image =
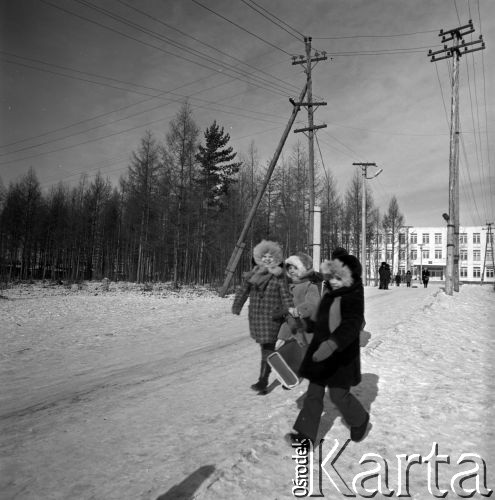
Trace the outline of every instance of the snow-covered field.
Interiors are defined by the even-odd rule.
[[[233,297],[221,298],[203,289],[175,292],[164,287],[142,292],[139,286],[112,284],[106,293],[99,284],[88,284],[84,290],[30,284],[5,290],[0,305],[0,499],[68,499],[123,500],[233,499],[278,500],[294,498],[292,488],[296,475],[295,451],[282,440],[298,413],[307,382],[289,392],[276,385],[267,396],[258,396],[248,388],[257,378],[259,347],[249,338],[246,307],[239,318],[229,313]],[[427,288],[393,287],[387,291],[366,287],[366,330],[362,338],[362,383],[354,391],[371,412],[371,430],[363,442],[345,445],[349,432],[328,400],[320,428],[323,460],[338,440],[339,460],[324,467],[341,490],[340,494],[315,457],[313,462],[316,478],[321,472],[321,489],[326,498],[344,498],[344,482],[356,498],[366,494],[352,478],[372,468],[388,466],[388,486],[396,497],[407,484],[398,477],[400,455],[420,454],[424,463],[411,465],[408,487],[412,499],[433,498],[445,489],[449,498],[459,497],[449,484],[454,475],[473,468],[478,457],[479,490],[495,489],[495,367],[495,294],[491,286],[465,285],[453,296],[446,296],[438,285]],[[434,455],[438,456],[438,481],[428,477],[428,469],[434,470]],[[476,473],[462,484],[465,490],[476,487]],[[364,486],[370,490],[378,485],[378,477],[369,477]],[[359,463],[365,453],[374,453],[374,462]],[[457,463],[463,453],[471,453],[471,462]],[[442,463],[440,455],[447,455],[451,463]]]

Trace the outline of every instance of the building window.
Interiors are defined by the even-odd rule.
[[[382,244],[383,240],[382,234],[380,232],[378,235],[378,244]]]
[[[494,269],[492,268],[486,268],[486,272],[485,274],[486,278],[494,278]]]
[[[403,233],[399,233],[399,244],[405,244],[405,234]]]
[[[414,233],[410,235],[410,243],[413,244],[417,244],[417,235],[418,234]]]
[[[459,243],[462,244],[467,244],[467,233],[460,233],[459,236]]]
[[[441,244],[442,242],[442,234],[440,233],[435,233],[435,244]]]
[[[392,235],[391,233],[387,233],[386,238],[387,245],[388,244],[392,244],[393,240],[392,239]]]
[[[463,261],[467,261],[468,259],[468,253],[466,249],[461,249],[460,252],[460,260]]]
[[[461,267],[460,270],[460,277],[463,278],[467,278],[467,267]]]
[[[411,250],[410,255],[411,260],[417,260],[417,250]]]
[[[481,259],[481,251],[479,250],[473,250],[473,260],[476,261],[480,261]]]
[[[473,244],[480,244],[480,233],[473,233]]]
[[[391,261],[392,259],[392,250],[387,250],[386,253],[386,259],[387,261]]]
[[[436,249],[435,252],[435,259],[442,259],[442,249]]]
[[[426,249],[422,250],[422,258],[425,259],[429,259],[430,257],[430,253],[429,249]]]
[[[422,235],[422,243],[425,244],[429,244],[429,234],[427,233]]]
[[[399,259],[401,260],[405,260],[406,256],[406,254],[405,250],[401,250],[399,253]]]
[[[481,272],[480,267],[473,267],[473,278],[480,278],[481,276]]]

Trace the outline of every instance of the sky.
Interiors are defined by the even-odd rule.
[[[445,224],[441,214],[448,211],[451,77],[452,58],[431,63],[428,51],[442,49],[440,31],[466,26],[471,18],[475,31],[464,38],[469,43],[482,35],[487,48],[461,56],[459,70],[460,162],[460,225],[481,225],[495,221],[495,174],[493,145],[495,141],[495,59],[489,55],[495,43],[495,2],[488,0],[351,0],[140,0],[6,0],[1,4],[0,178],[5,187],[34,168],[44,192],[60,181],[74,187],[84,173],[91,179],[99,172],[114,183],[126,173],[132,151],[137,150],[146,129],[163,143],[171,121],[187,98],[192,108],[194,118],[202,132],[216,120],[230,135],[233,148],[241,156],[254,144],[260,164],[265,165],[272,159],[292,110],[289,98],[297,99],[307,79],[301,65],[292,65],[292,56],[305,55],[304,36],[311,37],[313,50],[327,53],[327,60],[316,63],[312,71],[314,99],[328,103],[315,111],[315,125],[327,124],[316,133],[315,161],[335,178],[339,191],[343,194],[357,168],[353,163],[372,162],[384,171],[368,183],[378,208],[384,213],[395,194],[407,225],[438,226]],[[305,134],[291,132],[282,153],[287,158],[298,141],[307,146]],[[294,128],[307,127],[307,112],[300,110]]]
[[[0,341],[0,490],[3,498],[29,500],[49,499],[162,500],[294,500],[292,488],[296,473],[295,451],[283,440],[298,415],[308,384],[306,380],[290,391],[283,390],[271,374],[269,395],[259,396],[249,388],[259,376],[259,346],[249,337],[247,304],[239,316],[231,314],[232,296],[221,298],[214,292],[198,289],[167,290],[164,284],[155,284],[153,292],[143,292],[141,285],[112,281],[108,292],[101,292],[101,282],[87,282],[87,289],[24,284],[1,291],[0,313],[3,320]],[[450,499],[467,498],[467,490],[476,486],[474,476],[464,482],[464,492],[450,489],[454,475],[474,469],[473,454],[486,463],[486,482],[481,478],[479,486],[495,489],[495,442],[493,395],[495,391],[493,285],[463,285],[459,292],[449,297],[434,280],[425,290],[416,280],[411,288],[392,286],[388,291],[365,286],[366,326],[360,337],[362,382],[352,390],[371,414],[371,424],[363,441],[343,448],[350,432],[326,394],[319,434],[323,459],[327,457],[337,439],[342,453],[334,466],[350,489],[357,474],[377,468],[374,462],[359,462],[365,452],[389,465],[388,486],[396,491],[391,497],[377,494],[374,498],[399,498],[399,486],[406,487],[406,480],[398,481],[398,455],[428,457],[437,443],[439,455],[450,457],[449,464],[439,459],[438,469],[428,478],[428,468],[435,462],[414,464],[409,472],[409,499],[418,500],[441,498],[433,478]],[[322,472],[322,491],[326,499],[343,500],[350,497],[336,492],[329,478]],[[318,486],[318,453],[314,454],[315,490]],[[377,477],[366,482],[366,488],[377,488]],[[486,490],[472,498],[488,498]],[[360,488],[354,498],[366,498]],[[458,463],[464,454],[470,454],[464,463]],[[325,470],[332,473],[329,460]]]

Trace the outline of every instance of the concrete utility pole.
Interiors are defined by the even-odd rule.
[[[305,65],[307,93],[307,102],[292,103],[295,105],[302,106],[306,106],[308,111],[308,127],[294,130],[295,133],[304,132],[308,132],[308,137],[309,143],[308,148],[309,160],[308,158],[309,182],[309,240],[311,249],[311,253],[314,261],[313,245],[315,244],[314,237],[314,222],[315,200],[314,169],[314,130],[318,129],[325,128],[326,124],[314,126],[314,107],[326,105],[326,102],[313,102],[312,89],[312,70],[313,64],[327,59],[326,52],[322,52],[321,56],[317,51],[313,57],[311,55],[311,37],[304,37],[306,56],[292,56],[292,65]],[[320,263],[313,262],[315,266]]]
[[[367,168],[372,166],[378,168],[375,163],[353,163],[353,165],[361,167],[362,173],[362,214],[361,247],[361,260],[362,268],[363,284],[366,285],[367,283],[367,276],[366,272],[367,268],[366,261],[366,183],[366,179],[371,179],[378,176],[382,171],[381,167],[375,174],[370,177],[367,176]]]
[[[423,282],[422,270],[423,270],[422,264],[423,254],[423,243],[419,244],[418,245],[420,249],[420,270],[419,279],[421,285]]]
[[[459,261],[459,187],[458,183],[459,177],[459,62],[461,55],[484,49],[485,45],[481,35],[477,41],[465,42],[462,37],[475,32],[471,19],[468,24],[460,27],[445,31],[441,30],[439,34],[442,38],[442,43],[453,41],[451,46],[444,45],[443,48],[434,52],[430,49],[428,54],[433,62],[453,57],[451,111],[450,140],[449,175],[449,218],[447,226],[447,251],[445,293],[452,295],[454,291],[459,291],[458,265]]]
[[[484,282],[484,278],[486,266],[486,258],[488,246],[489,242],[491,247],[492,265],[492,269],[495,274],[495,260],[493,240],[493,235],[491,227],[494,224],[491,222],[486,222],[487,228],[482,228],[487,231],[484,256],[482,272],[481,277],[481,284],[485,283]],[[495,278],[494,280],[494,290],[495,288]]]
[[[405,268],[406,267],[405,271],[407,272],[408,271],[410,266],[409,261],[409,230],[414,226],[405,225],[400,227],[406,230],[405,236],[406,250]],[[400,235],[399,237],[399,266],[400,264]]]

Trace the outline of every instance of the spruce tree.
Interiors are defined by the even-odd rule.
[[[223,208],[224,199],[229,190],[230,185],[235,181],[235,177],[242,163],[233,161],[238,153],[233,152],[233,148],[227,145],[230,140],[230,135],[214,121],[212,125],[206,129],[204,136],[205,140],[205,145],[200,145],[196,158],[200,165],[202,175],[200,181],[203,187],[205,200],[210,207]]]

